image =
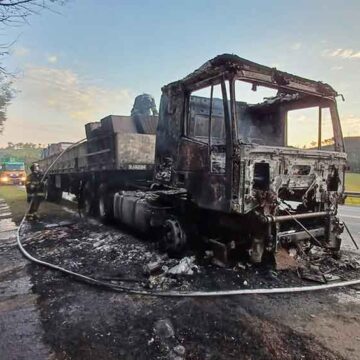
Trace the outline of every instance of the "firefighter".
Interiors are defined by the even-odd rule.
[[[30,204],[30,208],[27,215],[27,219],[33,220],[38,219],[37,212],[41,202],[44,198],[44,185],[41,181],[43,174],[41,171],[38,163],[33,163],[30,168],[31,172],[26,179],[26,184],[27,200]]]

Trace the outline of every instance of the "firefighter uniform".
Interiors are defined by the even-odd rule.
[[[36,163],[30,167],[31,173],[27,176],[25,185],[27,193],[27,201],[31,204],[28,213],[28,219],[37,219],[37,212],[41,202],[44,198],[44,185],[41,181],[43,175],[39,168],[39,165]]]

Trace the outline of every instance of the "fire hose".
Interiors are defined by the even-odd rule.
[[[265,295],[275,294],[294,293],[316,291],[351,286],[360,285],[360,279],[349,280],[327,284],[307,286],[270,288],[246,289],[223,290],[213,291],[154,291],[142,289],[138,289],[114,284],[110,282],[103,281],[69,270],[58,265],[41,260],[31,255],[23,246],[21,240],[21,231],[23,227],[31,205],[32,199],[30,205],[20,223],[16,231],[17,244],[23,256],[32,262],[45,267],[55,270],[72,277],[80,281],[84,282],[105,288],[111,289],[118,292],[140,295],[163,297],[216,297],[223,296],[246,295],[266,294]],[[63,154],[84,141],[84,139],[73,144],[69,147],[61,152],[50,165],[44,173],[41,182],[44,182],[47,175],[50,170],[63,155]]]

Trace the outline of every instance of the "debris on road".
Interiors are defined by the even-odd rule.
[[[193,275],[195,271],[199,271],[198,266],[194,264],[195,260],[195,256],[190,256],[192,257],[186,257],[182,258],[180,262],[176,265],[173,267],[169,269],[167,273],[171,275]]]
[[[244,263],[238,262],[235,267],[234,269],[237,270],[242,269],[240,270],[244,270],[246,269],[246,265],[242,264]]]
[[[360,257],[346,252],[340,252],[338,256],[332,257],[322,248],[315,246],[311,247],[279,249],[279,254],[276,259],[276,270],[282,270],[277,273],[253,265],[243,260],[223,267],[213,266],[214,254],[211,250],[196,256],[187,256],[180,259],[171,258],[159,252],[155,243],[141,241],[128,234],[120,232],[115,229],[80,221],[77,225],[64,222],[52,222],[50,228],[43,223],[38,224],[39,230],[28,233],[23,243],[30,252],[38,257],[78,272],[121,284],[121,282],[133,282],[135,287],[146,288],[158,291],[170,290],[183,291],[202,290],[208,285],[213,289],[266,288],[290,285],[299,286],[303,284],[304,280],[324,283],[341,279],[346,279],[360,268]],[[36,230],[30,226],[24,231]]]
[[[325,274],[323,275],[327,282],[341,281],[341,277],[336,275],[330,274]]]
[[[162,270],[162,266],[161,262],[157,261],[153,262],[151,262],[145,265],[144,266],[144,274],[147,275],[151,275],[155,273],[159,272]]]
[[[186,351],[184,346],[180,345],[177,345],[177,346],[173,348],[173,350],[176,354],[180,356],[184,356]]]
[[[296,270],[300,265],[296,258],[296,251],[294,252],[295,249],[291,248],[288,252],[288,250],[284,248],[280,248],[276,253],[276,270]]]
[[[325,283],[327,282],[324,276],[320,271],[316,271],[309,269],[302,268],[304,269],[299,269],[299,274],[300,278],[316,282],[321,283]]]
[[[172,323],[171,322],[169,319],[161,319],[156,322],[154,326],[154,331],[157,336],[161,339],[165,339],[170,338],[175,336],[175,334]]]
[[[248,345],[247,331],[259,328],[259,322],[253,323],[247,319],[239,321],[244,315],[243,309],[239,307],[241,316],[232,316],[239,305],[237,298],[233,300],[223,299],[219,302],[165,299],[115,294],[90,287],[73,281],[69,278],[36,266],[25,266],[30,273],[34,294],[40,294],[41,312],[46,329],[46,341],[60,351],[65,349],[67,357],[77,359],[77,349],[82,348],[83,358],[92,358],[84,354],[84,343],[89,349],[102,350],[101,355],[95,354],[99,359],[122,358],[131,351],[136,357],[181,360],[188,358],[221,358],[230,345],[255,358],[258,354],[256,348],[261,349],[261,345]],[[248,263],[244,259],[224,268],[215,267],[211,262],[211,251],[206,258],[202,253],[180,259],[169,258],[160,253],[155,243],[142,241],[118,229],[81,221],[77,224],[46,227],[46,223],[27,224],[23,232],[25,248],[36,257],[88,276],[114,283],[140,289],[147,286],[156,291],[170,290],[187,291],[199,290],[203,291],[245,288],[249,289],[304,285],[304,280],[299,278],[294,270],[276,272]],[[297,252],[293,257],[303,266],[307,265],[312,269],[323,273],[326,281],[337,281],[335,277],[358,277],[360,260],[346,252],[341,252],[339,257],[322,257],[315,248],[312,255]],[[281,330],[274,335],[280,335],[286,351],[295,357],[298,353],[293,347],[293,342],[286,343],[290,333]],[[181,265],[192,271],[192,275],[169,273],[170,269],[177,268]],[[315,358],[320,350],[314,350],[306,341],[305,346],[309,358]],[[210,342],[220,332],[225,336],[215,345]],[[144,274],[144,265],[152,264],[153,273]],[[237,338],[239,326],[245,337]],[[281,307],[288,301],[279,296]],[[220,312],[217,303],[228,308]],[[302,342],[307,339],[294,334]],[[60,224],[60,221],[51,220],[51,224]],[[125,339],[122,334],[129,332],[129,337]],[[299,302],[305,307],[310,304]],[[230,315],[223,321],[225,314]],[[327,358],[335,360],[336,356]]]
[[[76,222],[72,221],[61,221],[57,223],[53,223],[47,224],[45,225],[45,229],[50,229],[58,227],[68,226],[76,224]]]

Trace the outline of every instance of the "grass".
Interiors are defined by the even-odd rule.
[[[360,192],[360,173],[347,173],[345,179],[345,187],[346,191],[353,191]],[[360,205],[360,198],[350,197],[348,197],[345,203],[348,205]]]
[[[14,222],[18,225],[22,219],[29,205],[26,199],[26,193],[25,189],[17,186],[0,186],[0,198],[5,200],[9,207],[12,214],[12,218]],[[45,201],[40,204],[39,213],[40,217],[44,218],[48,215],[53,214],[51,215],[63,216],[67,214],[62,208],[63,207],[56,204]],[[65,200],[62,200],[62,204],[66,204],[66,208],[67,207],[75,211],[77,210],[76,205]]]
[[[20,188],[16,186],[6,186],[2,185],[4,186],[0,186],[0,197],[6,201],[9,206],[12,213],[12,217],[14,221],[18,224],[21,220],[28,206],[26,199],[26,192]]]

